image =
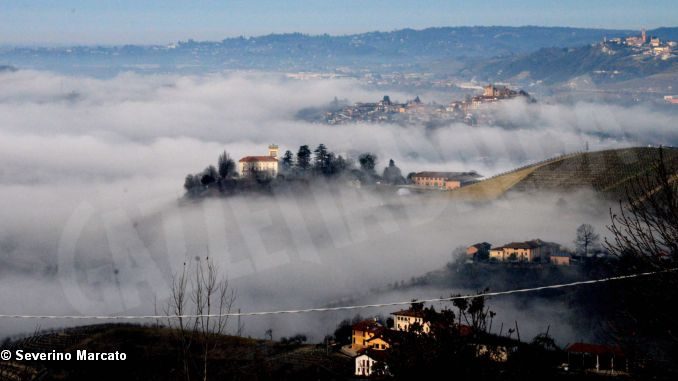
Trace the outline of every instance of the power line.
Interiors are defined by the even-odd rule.
[[[31,315],[9,314],[0,314],[0,318],[7,319],[48,319],[71,320],[136,320],[159,319],[182,319],[205,318],[258,316],[308,313],[315,312],[326,312],[399,306],[412,304],[413,300],[383,303],[315,308],[287,310],[248,312],[239,312],[219,314],[153,315]],[[676,271],[678,269],[674,268],[660,271],[647,272],[583,281],[519,289],[447,297],[415,300],[419,303],[427,303],[442,302],[483,297],[488,297],[533,292],[542,290],[563,288],[643,277]]]

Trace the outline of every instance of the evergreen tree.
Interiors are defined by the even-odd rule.
[[[330,173],[334,175],[339,175],[343,173],[351,167],[351,162],[345,159],[340,155],[335,157],[332,153],[331,155],[330,162]]]
[[[332,163],[336,160],[334,153],[328,151],[324,144],[320,144],[315,150],[314,167],[317,171],[325,175],[331,175],[335,174],[335,169]]]
[[[325,145],[321,143],[314,151],[315,155],[314,160],[314,168],[318,171],[324,173],[326,172],[327,163],[328,159],[328,151]]]
[[[393,159],[389,159],[389,166],[384,169],[383,174],[383,178],[386,183],[393,184],[403,184],[405,181],[401,173],[401,171],[395,164]]]
[[[308,146],[306,145],[302,145],[299,149],[297,155],[297,166],[301,169],[305,171],[305,170],[310,169],[309,168],[311,164],[311,152]]]
[[[236,171],[236,166],[234,162],[225,150],[218,158],[218,174],[220,178],[225,179],[232,177]]]
[[[282,171],[284,172],[288,172],[292,169],[294,162],[294,157],[293,153],[289,150],[287,150],[283,156],[282,160],[281,161]]]

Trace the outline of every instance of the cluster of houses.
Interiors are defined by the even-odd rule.
[[[352,326],[351,344],[344,348],[344,352],[355,357],[355,376],[370,377],[378,372],[389,372],[384,362],[389,349],[401,340],[405,335],[412,334],[411,329],[416,323],[420,328],[423,334],[431,334],[431,322],[427,320],[425,311],[410,308],[392,313],[393,319],[392,327],[386,327],[376,320],[365,320],[357,323]],[[461,326],[460,334],[470,335],[470,326]]]
[[[353,325],[351,343],[342,349],[343,353],[354,356],[354,375],[360,377],[382,376],[389,374],[388,367],[386,361],[390,348],[400,343],[405,335],[424,334],[432,334],[431,325],[424,310],[411,308],[392,313],[392,323],[391,327],[386,327],[376,320],[363,320]],[[628,363],[624,354],[618,346],[577,342],[566,346],[564,353],[567,356],[561,366],[564,371],[591,371],[611,375],[618,375],[628,372]],[[460,324],[455,327],[460,337],[475,338],[469,341],[478,356],[488,356],[492,361],[502,363],[508,361],[509,357],[521,344],[519,340],[514,340],[510,338],[490,335],[480,336],[473,336],[473,327]],[[416,333],[412,332],[412,327],[416,324],[419,328]]]
[[[449,122],[454,121],[472,124],[477,121],[477,115],[473,115],[483,105],[518,97],[530,98],[529,94],[522,90],[518,91],[511,89],[504,85],[489,84],[483,87],[483,94],[475,96],[462,100],[455,100],[446,105],[434,103],[425,104],[418,96],[411,100],[401,103],[392,101],[387,94],[378,102],[362,102],[343,107],[339,110],[325,113],[325,123],[332,124],[340,124],[362,122],[378,123],[382,122],[393,123],[412,123]]]
[[[501,246],[494,247],[489,243],[485,242],[477,243],[468,247],[466,251],[467,255],[470,259],[486,259],[490,261],[503,262],[550,263],[556,265],[570,266],[571,262],[571,255],[568,251],[563,249],[559,244],[538,239],[533,240],[518,242],[511,242]]]
[[[632,47],[640,52],[644,55],[651,55],[665,60],[671,58],[678,43],[674,41],[662,41],[659,37],[653,36],[648,36],[645,30],[643,28],[640,35],[623,38],[619,38],[605,39],[604,44],[610,43]]]

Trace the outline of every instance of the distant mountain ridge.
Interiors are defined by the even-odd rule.
[[[373,32],[341,36],[293,34],[274,34],[256,37],[237,37],[215,42],[199,42],[191,40],[168,45],[129,45],[109,47],[97,46],[81,46],[57,48],[23,47],[0,49],[0,63],[25,68],[60,70],[85,70],[89,67],[100,67],[104,65],[124,70],[188,70],[192,68],[209,69],[237,69],[246,68],[272,70],[333,70],[341,66],[382,68],[390,71],[395,67],[415,67],[418,63],[436,60],[491,57],[530,53],[542,48],[582,46],[600,41],[605,37],[626,37],[638,31],[555,27],[524,26],[520,27],[486,26],[480,27],[442,27],[419,30],[405,29],[388,32]],[[661,33],[677,33],[670,28]]]
[[[606,44],[600,43],[572,48],[543,48],[533,53],[490,59],[478,64],[470,65],[465,69],[469,73],[489,81],[540,81],[551,84],[567,81],[580,76],[588,76],[596,83],[616,82],[665,73],[678,77],[678,59],[675,55],[667,58],[640,53],[632,48],[618,44]]]

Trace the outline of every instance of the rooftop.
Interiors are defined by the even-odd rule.
[[[512,242],[499,247],[494,248],[491,250],[498,250],[506,248],[517,249],[533,249],[545,246],[553,245],[557,246],[557,244],[543,241],[539,239],[532,240],[521,242]]]
[[[267,156],[246,156],[239,160],[239,162],[276,162],[278,161],[275,157]]]
[[[365,355],[377,361],[382,362],[386,360],[388,354],[387,351],[381,350],[374,350],[370,348],[365,348],[367,349],[362,349],[357,352],[358,356]]]
[[[483,176],[474,171],[468,172],[443,172],[427,171],[415,173],[414,177],[431,178],[443,178],[447,180],[456,180],[464,182],[467,181],[473,181]]]
[[[360,331],[365,332],[371,332],[376,334],[381,332],[384,328],[382,325],[374,320],[364,320],[357,323],[352,326],[352,330]]]
[[[403,310],[391,313],[391,315],[400,316],[416,317],[420,318],[424,318],[425,316],[424,311],[415,311],[411,309],[406,309],[408,310]]]
[[[623,353],[619,347],[620,346],[611,346],[607,345],[595,344],[584,343],[578,342],[570,345],[566,348],[566,352],[575,353],[586,353],[599,355],[606,354],[612,354],[616,356],[623,356]]]

